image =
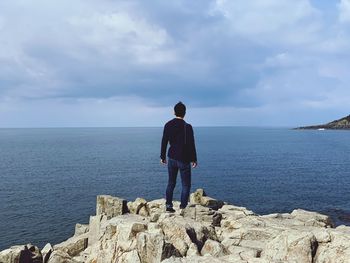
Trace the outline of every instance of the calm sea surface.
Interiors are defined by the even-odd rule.
[[[54,245],[73,235],[75,223],[88,223],[89,217],[95,213],[96,194],[109,194],[131,200],[137,197],[143,197],[149,200],[163,197],[167,179],[167,169],[159,164],[159,151],[162,128],[60,128],[56,129],[0,129],[0,251],[14,244],[25,244],[31,242],[42,248],[48,241]],[[350,203],[350,131],[299,131],[282,128],[201,127],[194,128],[199,162],[199,167],[193,170],[193,190],[203,187],[210,196],[238,205],[247,207],[260,214],[276,212],[290,212],[296,208],[308,209],[330,214],[337,223],[349,225]],[[175,198],[179,200],[180,182],[175,193]]]

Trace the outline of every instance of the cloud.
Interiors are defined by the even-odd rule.
[[[120,101],[130,101],[130,111],[138,105],[149,114],[155,114],[150,109],[170,109],[174,102],[182,100],[196,109],[203,109],[209,115],[222,111],[222,122],[226,122],[229,115],[235,116],[237,123],[243,123],[235,112],[254,123],[258,120],[252,114],[260,116],[259,109],[271,118],[264,118],[267,124],[279,119],[272,111],[289,113],[314,108],[323,103],[335,110],[344,111],[343,106],[339,106],[336,97],[349,98],[347,69],[350,65],[347,24],[349,15],[349,0],[343,0],[332,9],[307,0],[269,0],[263,1],[225,0],[165,1],[157,0],[152,2],[138,1],[84,0],[51,2],[40,0],[34,2],[14,0],[0,2],[0,100],[3,117],[15,112],[10,102],[20,108],[26,108],[34,115],[41,108],[60,108],[80,113],[69,117],[77,119],[85,114],[83,108],[90,103],[101,111],[95,118],[104,119],[104,111],[118,113],[118,107],[128,107]],[[140,119],[135,110],[135,123]],[[140,116],[147,117],[139,112]]]
[[[213,10],[222,14],[228,21],[229,28],[235,33],[242,35],[262,44],[268,44],[279,43],[287,45],[300,44],[304,44],[317,39],[317,32],[320,26],[319,19],[319,11],[312,6],[308,0],[297,0],[293,1],[285,0],[275,1],[277,0],[255,1],[233,0],[234,1],[222,0],[217,0]]]
[[[347,23],[350,22],[350,1],[348,0],[340,0],[339,7],[339,21],[343,23]]]

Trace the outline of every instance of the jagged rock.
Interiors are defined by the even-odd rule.
[[[318,246],[315,236],[311,233],[294,230],[286,230],[269,242],[266,245],[261,255],[262,258],[269,260],[282,261],[295,262],[312,263]]]
[[[94,216],[90,216],[89,224],[88,241],[88,246],[90,246],[97,242],[101,237],[101,233],[100,235],[101,230],[101,226],[104,225],[107,220],[107,217],[103,215],[98,215]]]
[[[108,195],[99,195],[97,196],[96,215],[106,215],[108,219],[109,219],[116,216],[121,215],[127,212],[127,204],[126,200]]]
[[[21,256],[21,251],[23,250],[24,246],[13,246],[8,249],[4,250],[0,252],[0,262],[3,263],[8,263],[19,262],[20,254]]]
[[[206,255],[210,255],[216,257],[218,257],[226,255],[226,250],[224,246],[220,243],[216,241],[209,239],[207,239],[201,251],[201,255],[205,256]]]
[[[221,221],[222,217],[222,214],[210,208],[202,206],[203,205],[189,205],[184,211],[184,217],[186,218],[190,218],[200,222],[206,223],[209,225],[216,226],[220,226]]]
[[[187,228],[191,228],[190,226],[184,218],[176,216],[177,215],[169,215],[169,217],[167,217],[160,222],[162,229],[167,240],[169,240],[172,245],[179,251],[182,256],[185,256],[187,251],[189,247],[192,242],[190,238],[187,233]]]
[[[0,252],[0,263],[20,263],[24,262],[29,263],[42,263],[43,261],[42,255],[38,247],[35,246],[31,244],[27,244],[29,245],[19,246],[13,246],[8,249],[4,250]]]
[[[315,212],[306,211],[301,209],[295,209],[291,214],[294,218],[305,223],[305,226],[310,226],[329,227],[333,227],[334,225],[329,216],[323,215],[319,213]]]
[[[196,245],[200,251],[205,242],[208,238],[215,240],[217,239],[216,234],[214,228],[206,226],[192,219],[188,218],[183,218],[182,216],[174,215],[168,215],[164,218],[159,220],[160,221],[160,225],[164,233],[166,239],[170,241],[181,254],[184,257],[192,243],[196,244]]]
[[[143,216],[149,216],[150,214],[149,208],[146,200],[142,198],[135,198],[137,199],[133,202],[128,202],[127,205],[129,212],[133,214],[139,214]]]
[[[74,236],[63,242],[54,246],[54,251],[59,250],[63,251],[70,255],[72,257],[76,256],[78,254],[86,249],[88,245],[88,233],[86,233],[78,236]]]
[[[164,263],[247,263],[247,261],[241,259],[237,256],[233,256],[231,255],[220,257],[216,257],[208,255],[204,256],[192,256],[180,258],[174,257],[169,258],[161,262]]]
[[[72,258],[69,254],[64,251],[60,250],[56,250],[52,252],[50,257],[48,263],[84,263],[79,261],[78,261]]]
[[[161,261],[162,260],[162,256],[164,244],[164,239],[162,234],[158,233],[143,233],[145,232],[141,233],[137,236],[137,250],[139,253],[140,259],[142,263],[156,263]]]
[[[77,236],[81,235],[82,234],[87,233],[89,230],[89,225],[87,224],[81,224],[77,223],[75,226],[75,231],[74,235]]]
[[[328,242],[319,243],[316,254],[314,258],[314,263],[337,263],[344,262],[342,263],[350,262],[350,236],[348,231],[343,231],[337,228],[336,230],[329,231],[331,237]]]
[[[115,261],[112,262],[119,263],[141,263],[139,256],[136,250],[131,250],[133,251],[123,252],[119,257],[119,254]]]
[[[230,254],[244,260],[249,261],[254,260],[252,259],[256,258],[260,257],[261,251],[253,248],[238,246],[233,246],[235,245],[231,246],[230,245],[227,249],[229,255]]]
[[[144,219],[140,216],[133,216],[131,215],[127,217],[122,216],[113,218],[113,219],[108,223],[116,226],[116,232],[118,233],[117,238],[117,243],[119,248],[123,251],[130,251],[134,249],[135,249],[137,241],[136,238],[137,234],[146,230],[147,230],[147,223],[149,222],[142,220]]]
[[[223,206],[224,204],[224,202],[219,200],[217,200],[207,196],[203,189],[197,189],[195,192],[190,195],[190,203],[193,204],[199,204],[203,206],[211,208],[215,210],[217,210]]]
[[[43,258],[43,263],[47,263],[49,259],[51,254],[53,251],[53,249],[50,243],[47,243],[41,251]]]
[[[54,251],[49,243],[40,252],[35,246],[16,246],[0,252],[0,263],[18,263],[20,256],[29,263],[116,263],[137,262],[141,263],[174,262],[211,262],[279,263],[283,262],[314,263],[327,263],[350,262],[350,227],[340,226],[335,229],[328,216],[313,212],[298,209],[290,213],[278,213],[259,216],[244,207],[229,205],[206,196],[204,190],[200,189],[191,195],[191,204],[185,209],[183,214],[179,214],[179,202],[174,201],[175,214],[165,213],[165,199],[159,199],[148,202],[142,198],[138,198],[133,202],[128,203],[129,213],[125,213],[126,209],[126,201],[115,197],[107,196],[97,196],[96,215],[90,217],[89,225],[76,224],[74,237],[54,246]]]
[[[162,255],[162,260],[165,259],[172,257],[182,257],[181,253],[176,249],[174,245],[170,243],[164,242],[163,250]]]

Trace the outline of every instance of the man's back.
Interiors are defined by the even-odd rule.
[[[179,118],[174,118],[166,123],[164,127],[163,136],[161,146],[161,159],[165,161],[166,155],[166,150],[168,141],[170,145],[168,153],[168,157],[175,160],[187,162],[196,162],[197,160],[195,144],[194,138],[193,129],[191,125],[186,123],[183,119]]]

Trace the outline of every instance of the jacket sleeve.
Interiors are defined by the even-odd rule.
[[[161,151],[160,158],[163,160],[167,159],[166,158],[166,154],[167,146],[169,138],[168,137],[167,126],[165,125],[163,130],[163,134],[161,142]]]
[[[195,142],[193,129],[191,125],[190,126],[190,140],[191,144],[189,145],[191,145],[190,156],[191,157],[190,160],[192,162],[197,162],[197,156]]]

